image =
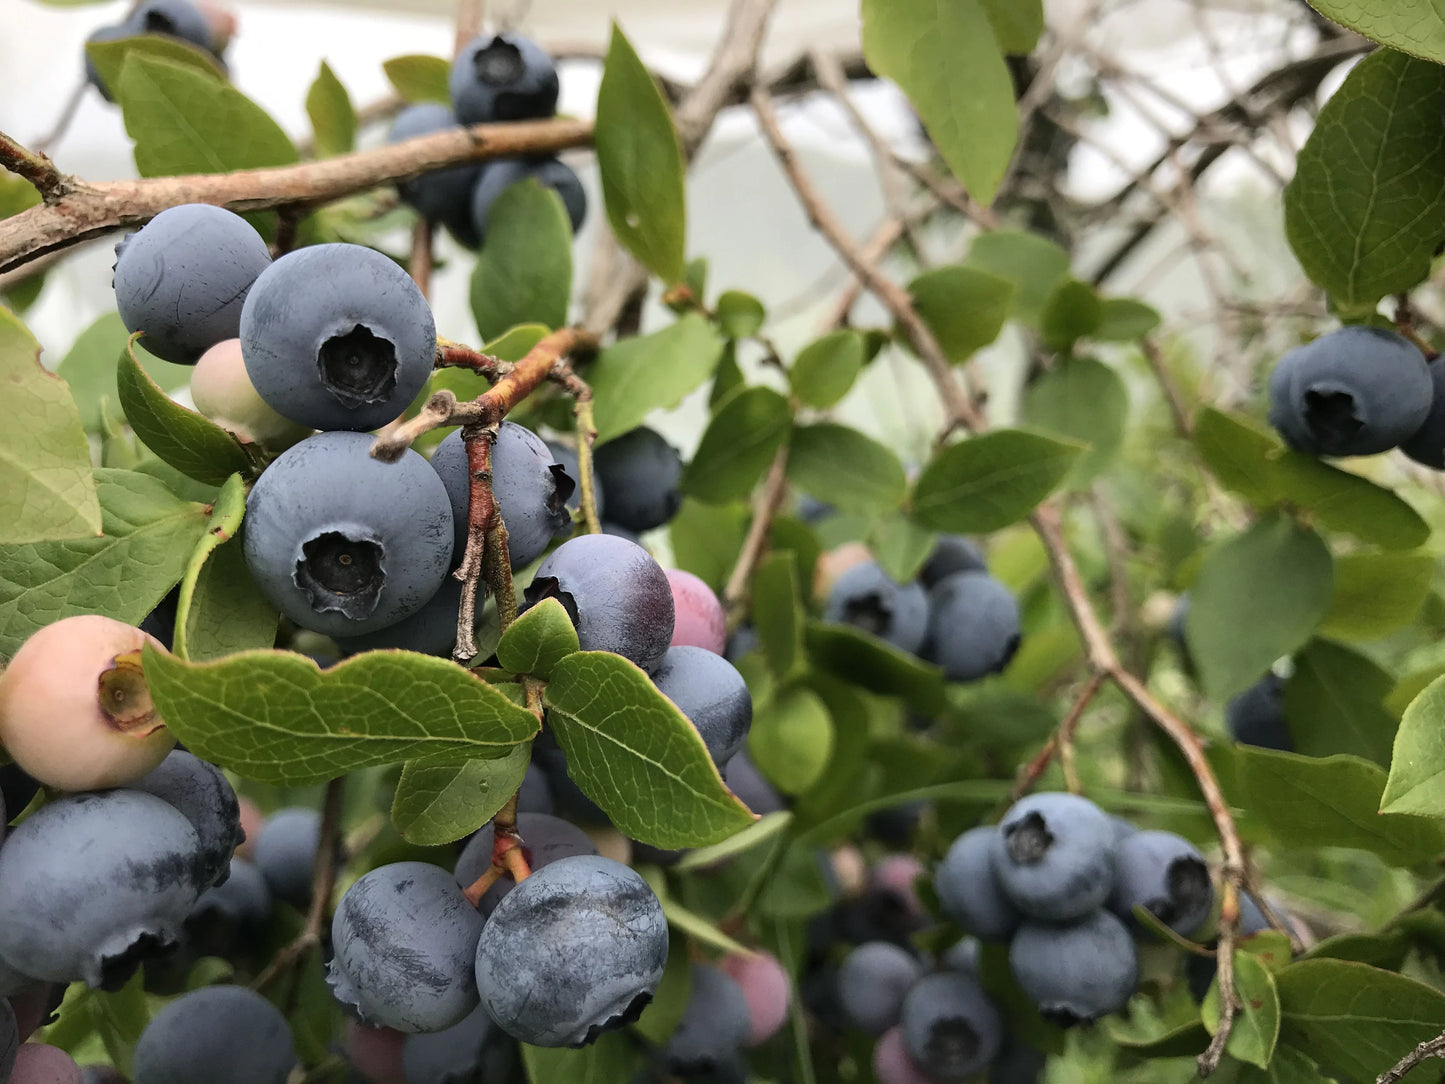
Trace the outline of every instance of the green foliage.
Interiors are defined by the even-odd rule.
[[[1234,975],[1240,1010],[1226,1047],[1228,1053],[1241,1061],[1263,1068],[1267,1068],[1273,1058],[1280,1028],[1281,1007],[1273,978],[1263,963],[1249,952],[1236,952],[1234,959]],[[1220,994],[1217,978],[1200,1009],[1204,1024],[1211,1035],[1217,1034],[1220,1009]]]
[[[1129,396],[1124,381],[1113,368],[1092,358],[1063,358],[1056,366],[1031,383],[1025,391],[1021,407],[1022,419],[1035,428],[1088,446],[1088,450],[1077,459],[1069,474],[1069,480],[1076,485],[1087,483],[1107,467],[1123,442],[1129,409]]]
[[[318,75],[307,92],[306,109],[312,126],[317,157],[328,157],[354,150],[357,131],[357,119],[349,94],[327,63],[323,60]]]
[[[788,550],[769,554],[760,563],[753,580],[753,619],[760,645],[770,668],[780,678],[791,674],[803,654],[803,621],[805,614],[795,555]]]
[[[572,279],[571,227],[559,195],[530,178],[504,190],[490,209],[484,247],[478,256],[471,280],[471,305],[482,340],[493,339],[519,324],[539,324],[556,329],[566,324]]]
[[[826,335],[810,344],[800,351],[789,371],[789,378],[793,393],[806,405],[824,409],[835,404],[847,394],[863,367],[865,359],[865,349],[862,336],[855,331],[841,330]]]
[[[725,292],[718,297],[715,307],[715,313],[719,329],[730,339],[748,338],[757,334],[765,321],[766,311],[761,302],[751,295],[740,291],[731,290]]]
[[[439,102],[450,105],[450,93],[448,87],[450,63],[443,58],[427,55],[409,54],[388,59],[383,62],[384,73],[399,95],[408,103]]]
[[[645,336],[623,340],[606,348],[588,368],[587,378],[593,390],[599,444],[637,427],[650,410],[676,407],[686,395],[701,385],[713,372],[721,358],[724,343],[710,322],[698,314],[689,314],[668,327]]]
[[[917,311],[929,325],[947,356],[954,362],[966,360],[978,350],[995,341],[1007,320],[1016,290],[1014,283],[999,275],[966,266],[950,266],[927,271],[913,280],[908,288]]]
[[[510,672],[546,679],[555,665],[567,656],[579,650],[577,632],[560,601],[550,597],[528,610],[506,629],[497,645],[496,652],[499,662]]]
[[[1399,720],[1383,706],[1394,682],[1390,674],[1364,655],[1327,640],[1314,639],[1293,657],[1293,671],[1285,690],[1286,719],[1296,721],[1290,727],[1297,752],[1317,756],[1348,752],[1387,767]]]
[[[758,768],[785,794],[801,794],[817,782],[828,765],[833,747],[833,730],[831,718],[826,705],[817,694],[803,686],[792,686],[756,708],[748,740],[749,751]]]
[[[787,477],[804,492],[846,511],[883,513],[897,508],[908,486],[903,465],[889,448],[848,426],[826,422],[796,427],[788,448]],[[847,471],[839,470],[840,464],[848,464]]]
[[[88,42],[85,50],[103,85],[116,97],[121,85],[121,74],[127,58],[134,55],[172,63],[190,69],[219,83],[226,83],[226,75],[210,53],[187,41],[163,35],[145,34],[111,41]]]
[[[434,764],[413,760],[406,763],[397,784],[391,810],[392,821],[400,835],[410,843],[424,846],[446,844],[465,837],[487,823],[518,789],[530,761],[530,744],[520,742],[501,757],[469,759],[455,764]]]
[[[1391,5],[1377,5],[1364,0],[1311,0],[1311,6],[1324,16],[1384,45],[1400,51],[1440,63],[1445,63],[1445,28],[1438,19],[1424,16],[1421,11],[1407,4]]]
[[[1063,481],[1084,449],[1077,444],[1022,430],[997,430],[947,446],[939,451],[926,466],[914,486],[911,498],[913,517],[923,525],[945,531],[976,534],[1001,529],[1025,517]]]
[[[717,503],[745,497],[759,480],[778,450],[788,438],[792,423],[792,413],[786,398],[769,388],[758,386],[741,391],[727,402],[711,420],[693,457],[684,470],[683,491],[701,500]]]

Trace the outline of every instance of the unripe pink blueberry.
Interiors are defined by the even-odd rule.
[[[273,451],[283,451],[311,433],[310,429],[282,416],[266,403],[255,390],[243,362],[240,339],[234,338],[217,343],[204,353],[195,366],[190,385],[192,400],[199,412],[232,432],[244,442],[259,444]]]
[[[355,1020],[348,1020],[346,1046],[348,1057],[359,1074],[370,1084],[407,1084],[402,1055],[405,1034],[389,1027],[370,1027]]]
[[[719,655],[724,653],[727,636],[725,615],[721,604],[716,595],[706,583],[694,574],[679,569],[668,569],[666,575],[674,597],[675,621],[671,645],[700,647]]]
[[[787,1019],[790,999],[790,988],[787,974],[777,959],[769,953],[758,952],[750,954],[737,953],[723,958],[718,965],[723,972],[733,978],[742,990],[748,1005],[750,1025],[746,1046],[757,1046],[778,1033]]]
[[[251,799],[243,795],[238,797],[239,819],[245,838],[235,851],[236,856],[250,861],[254,861],[254,842],[258,837],[266,818],[259,806]]]
[[[42,784],[65,791],[84,791],[121,786],[140,778],[156,767],[172,749],[176,740],[155,709],[141,668],[140,651],[147,642],[164,651],[159,641],[134,626],[100,615],[81,615],[59,620],[36,631],[20,647],[0,680],[0,743],[19,766]]]
[[[901,1028],[895,1025],[880,1037],[875,1045],[873,1056],[874,1075],[880,1084],[937,1084],[934,1078],[925,1074],[909,1057],[905,1049]]]
[[[71,1055],[57,1047],[39,1043],[24,1043],[19,1048],[10,1079],[11,1084],[81,1084],[81,1071]]]

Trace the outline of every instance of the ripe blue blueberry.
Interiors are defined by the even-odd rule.
[[[990,826],[971,829],[957,837],[934,872],[934,886],[942,910],[976,937],[991,941],[1005,941],[1012,935],[1022,917],[1008,898],[994,871],[991,857],[993,849],[999,845],[999,828]]]
[[[541,555],[557,535],[569,531],[572,522],[565,503],[572,496],[575,482],[556,461],[546,443],[530,430],[511,422],[501,423],[491,453],[492,489],[497,508],[507,529],[509,553],[513,570],[523,568]],[[467,540],[470,478],[465,445],[459,429],[440,441],[430,461],[445,487],[451,502],[454,525],[453,561],[460,561]]]
[[[988,572],[983,552],[973,540],[961,535],[946,534],[939,537],[930,555],[920,570],[919,579],[925,587],[930,588],[946,577],[954,573],[967,571]]]
[[[421,609],[402,620],[373,632],[351,637],[338,636],[332,637],[344,657],[365,651],[388,649],[406,650],[441,657],[450,657],[455,645],[462,590],[462,583],[449,574],[436,593]],[[482,623],[483,615],[479,599],[478,624]]]
[[[559,860],[527,878],[502,900],[484,927],[476,955],[476,982],[485,1006],[498,1026],[516,1039],[539,1046],[582,1046],[604,1032],[635,1021],[650,1001],[662,976],[668,953],[667,924],[657,897],[638,874],[620,863],[602,857],[578,856]]]
[[[984,572],[962,571],[946,576],[935,584],[929,592],[928,636],[923,656],[942,667],[948,679],[962,682],[973,681],[1006,669],[1020,643],[1020,616],[1017,601],[1007,587]]]
[[[400,416],[427,381],[435,360],[436,338],[432,313],[416,284],[396,263],[375,250],[352,244],[321,244],[296,250],[278,259],[257,278],[241,311],[239,333],[246,370],[258,394],[279,414],[303,425],[322,430],[371,430]]]
[[[728,762],[724,775],[725,781],[736,796],[753,812],[760,815],[782,811],[786,805],[781,795],[762,775],[748,754],[746,748],[738,750]]]
[[[518,813],[517,827],[522,843],[522,852],[533,872],[561,859],[581,855],[596,855],[597,851],[590,838],[582,829],[558,817],[540,813]],[[493,824],[489,824],[475,832],[464,847],[454,867],[454,877],[459,886],[466,888],[483,875],[491,864],[495,837]],[[478,903],[478,909],[483,916],[490,916],[500,901],[515,887],[512,878],[504,875],[491,886]]]
[[[1270,671],[1257,682],[1229,700],[1225,708],[1225,721],[1228,732],[1238,742],[1263,748],[1284,751],[1293,751],[1294,745],[1287,723],[1284,700],[1285,681]]]
[[[518,34],[505,33],[476,38],[465,46],[454,61],[449,78],[449,87],[456,118],[463,124],[471,124],[551,117],[555,112],[560,87],[556,68],[550,56],[536,43]]]
[[[156,1013],[142,1033],[134,1052],[134,1084],[197,1084],[284,1084],[297,1060],[289,1025],[279,1009],[257,993],[241,986],[220,985],[205,987],[180,996]]]
[[[547,440],[547,445],[554,462],[561,466],[564,472],[574,484],[574,488],[566,503],[567,508],[573,512],[579,511],[581,506],[580,464],[575,447],[555,440]],[[602,491],[594,463],[593,472],[593,485],[594,501],[599,518],[603,516],[605,508],[605,495]]]
[[[1269,382],[1269,420],[1288,446],[1310,455],[1353,456],[1384,452],[1403,443],[1419,430],[1431,410],[1433,381],[1420,350],[1392,330],[1348,325],[1289,352],[1275,366]]]
[[[439,1032],[407,1035],[402,1045],[402,1063],[406,1084],[484,1084],[488,1082],[521,1080],[515,1044],[497,1028],[483,1006],[479,1006],[459,1023]]]
[[[0,1000],[0,1080],[9,1080],[16,1058],[21,1041],[15,1012],[8,1000]]]
[[[594,463],[602,488],[611,494],[608,517],[610,521],[634,531],[646,531],[668,523],[676,513],[682,501],[680,485],[684,464],[677,450],[655,431],[646,427],[639,427],[596,447]]]
[[[450,566],[454,532],[451,504],[441,479],[422,456],[409,450],[395,463],[385,463],[368,455],[371,438],[359,433],[327,432],[308,438],[285,452],[266,468],[247,499],[244,552],[248,569],[266,598],[297,625],[328,635],[353,636],[375,631],[418,612],[437,592]]]
[[[266,921],[272,913],[272,902],[270,889],[260,869],[252,863],[240,858],[233,858],[229,865],[229,874],[222,884],[206,890],[195,903],[186,921],[186,930],[192,947],[201,955],[228,955],[238,947],[243,931],[252,931]]]
[[[1133,833],[1118,843],[1115,858],[1115,885],[1108,902],[1108,907],[1131,927],[1137,926],[1133,912],[1134,905],[1141,905],[1166,925],[1183,936],[1191,936],[1209,916],[1213,906],[1214,892],[1207,865],[1197,847],[1174,833],[1150,830]]]
[[[854,1026],[869,1034],[880,1035],[898,1022],[905,995],[924,974],[924,967],[913,954],[894,944],[881,941],[869,941],[854,948],[843,961],[837,976],[839,1002],[845,1015]]]
[[[717,767],[721,770],[745,743],[751,724],[753,712],[752,698],[745,681],[733,665],[721,656],[701,647],[679,646],[668,649],[652,676],[657,688],[672,701],[697,729]]]
[[[460,244],[475,249],[480,243],[472,223],[472,193],[483,167],[479,164],[469,164],[434,171],[398,184],[399,197],[430,222],[444,224]],[[398,113],[388,133],[387,142],[393,143],[457,127],[458,121],[450,109],[441,103],[427,102],[409,106]]]
[[[624,656],[646,670],[655,670],[670,646],[674,626],[675,612],[671,587],[663,570],[647,551],[632,542],[610,535],[582,535],[563,543],[544,560],[524,594],[527,608],[553,596],[561,601],[578,631],[581,650],[609,651]]]
[[[249,223],[226,209],[204,204],[185,204],[162,211],[145,226],[117,243],[113,282],[118,311],[128,331],[144,333],[141,343],[148,352],[168,361],[193,366],[210,346],[238,336],[249,291],[272,263],[266,243]]]
[[[189,0],[145,0],[134,8],[121,25],[128,35],[158,34],[180,39],[214,52],[214,35],[209,21],[201,10]]]
[[[748,1038],[751,1022],[747,997],[735,980],[714,965],[694,963],[690,969],[691,983],[687,1004],[675,1030],[663,1048],[663,1060],[671,1072],[683,1075],[703,1074],[725,1065],[735,1056]]]
[[[1445,366],[1438,359],[1428,365],[1432,384],[1431,407],[1425,419],[1414,433],[1400,444],[1400,449],[1410,458],[1421,464],[1437,470],[1445,470]]]
[[[13,830],[0,853],[0,912],[8,916],[0,928],[0,955],[17,970],[54,983],[82,979],[92,986],[115,988],[124,983],[144,959],[177,944],[182,923],[203,887],[197,882],[198,837],[185,816],[157,796],[134,791],[114,790],[65,796],[46,805]]]
[[[342,898],[331,923],[334,955],[326,976],[337,999],[355,1008],[363,1022],[411,1033],[440,1031],[458,1023],[479,1004],[474,963],[484,919],[467,900],[453,878],[441,867],[422,862],[399,862],[371,870],[351,886]]]
[[[127,785],[125,789],[146,792],[162,799],[183,814],[191,824],[200,841],[199,862],[199,883],[208,886],[223,882],[228,874],[232,854],[245,837],[241,828],[238,800],[232,787],[218,768],[183,750],[175,749],[150,773]]]
[[[1022,798],[1007,811],[991,844],[992,866],[998,881],[1016,908],[1027,917],[1049,921],[1065,921],[1076,918],[1104,904],[1114,884],[1114,828],[1112,822],[1095,804],[1080,796],[1064,793],[1039,793]]]
[[[884,640],[905,652],[917,652],[923,644],[928,629],[929,609],[927,595],[918,583],[898,584],[875,562],[869,561],[852,566],[836,578],[825,603],[822,617],[826,621],[851,625]]]
[[[315,861],[320,835],[320,814],[314,810],[300,807],[289,807],[276,812],[265,821],[253,845],[254,860],[264,877],[273,895],[302,909],[309,903]]]
[[[1126,926],[1108,910],[1096,910],[1069,924],[1026,922],[1017,931],[1010,945],[1010,966],[1020,986],[1046,1019],[1062,1027],[1092,1021],[1123,1008],[1138,984],[1138,962],[1134,941]]]
[[[497,159],[486,164],[477,180],[471,196],[472,229],[484,244],[494,203],[510,185],[532,178],[545,188],[551,188],[561,199],[574,233],[580,229],[586,215],[587,203],[585,191],[580,180],[571,168],[557,158]]]
[[[906,1054],[924,1073],[940,1081],[963,1081],[982,1070],[999,1050],[1003,1036],[1003,1020],[975,978],[959,972],[940,972],[922,978],[908,991],[901,1008],[900,1023]]]

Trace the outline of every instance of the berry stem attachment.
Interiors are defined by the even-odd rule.
[[[0,130],[0,166],[26,180],[38,190],[46,204],[54,204],[71,190],[72,180],[60,171],[47,155],[30,150]]]

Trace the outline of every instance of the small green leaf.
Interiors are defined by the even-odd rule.
[[[617,238],[647,268],[669,285],[681,278],[684,270],[686,224],[683,157],[679,137],[670,112],[656,83],[615,21],[598,93],[594,142],[608,219]]]
[[[938,536],[936,532],[921,527],[905,517],[900,515],[884,517],[875,521],[868,531],[867,544],[877,562],[890,577],[900,584],[914,579],[932,551]]]
[[[1382,297],[1410,289],[1428,278],[1434,251],[1445,236],[1445,130],[1441,123],[1440,101],[1445,97],[1445,71],[1440,65],[1387,49],[1376,51],[1356,65],[1317,116],[1310,137],[1298,155],[1294,177],[1286,189],[1284,201],[1286,235],[1297,259],[1311,280],[1327,292],[1336,306],[1350,312],[1371,312]],[[1411,15],[1412,25],[1441,24],[1438,15]]]
[[[916,278],[907,286],[920,316],[927,322],[950,361],[961,362],[997,339],[1009,315],[1017,288],[1010,279],[973,267],[957,265],[928,270]]]
[[[1327,18],[1392,49],[1445,64],[1445,25],[1435,14],[1434,7],[1418,8],[1409,4],[1378,4],[1365,0],[1311,0],[1311,6]]]
[[[118,398],[116,379],[117,361],[125,352],[131,336],[117,312],[111,311],[98,318],[77,336],[70,350],[57,368],[57,373],[70,387],[80,412],[82,424],[87,432],[99,432],[101,428],[101,401],[108,399],[113,409]],[[195,368],[162,361],[149,354],[138,341],[130,348],[143,368],[162,389],[168,392],[187,385]]]
[[[132,429],[145,445],[163,460],[190,477],[210,485],[219,485],[232,475],[255,473],[251,458],[234,435],[202,415],[180,405],[166,395],[143,370],[133,355],[128,353],[121,356],[116,376],[120,404]]]
[[[102,83],[114,98],[119,87],[121,74],[127,57],[134,54],[180,65],[209,78],[216,83],[227,83],[227,76],[210,52],[190,42],[166,35],[154,34],[142,34],[108,41],[87,42],[85,51]]]
[[[679,872],[709,869],[726,859],[745,853],[762,844],[774,839],[787,830],[793,821],[793,814],[785,810],[762,815],[756,822],[721,843],[688,851],[672,868]]]
[[[515,674],[526,674],[545,679],[558,661],[579,650],[578,634],[560,601],[549,597],[530,609],[515,620],[501,637],[496,649],[498,660],[504,668]]]
[[[766,317],[766,309],[756,297],[740,291],[730,290],[720,295],[715,306],[715,314],[721,332],[730,339],[748,338],[760,332]]]
[[[1283,450],[1283,445],[1240,417],[1228,415],[1209,406],[1199,410],[1195,424],[1194,441],[1209,469],[1220,483],[1259,509],[1271,508],[1278,499],[1278,485],[1272,463]]]
[[[879,639],[850,626],[810,621],[805,630],[805,642],[813,662],[820,668],[873,692],[902,698],[919,711],[928,714],[938,713],[944,706],[944,684],[941,670],[893,647]]]
[[[983,7],[1002,50],[1009,55],[1023,56],[1033,51],[1044,29],[1044,17],[1042,0],[982,0]]]
[[[202,567],[193,594],[185,634],[191,661],[205,661],[241,651],[272,648],[275,644],[279,614],[259,590],[247,567],[241,539],[234,539],[218,547]]]
[[[726,954],[745,954],[751,952],[747,947],[725,933],[707,918],[685,907],[668,893],[666,882],[658,868],[643,869],[643,875],[661,902],[664,914],[671,929],[680,931],[692,940]]]
[[[1060,283],[1068,277],[1070,266],[1069,254],[1054,242],[1036,234],[1014,231],[984,232],[974,239],[967,258],[967,264],[994,273],[1015,283],[1017,288],[1013,300],[1013,315],[1025,324],[1038,327],[1045,306]]]
[[[207,561],[216,550],[238,533],[245,510],[246,490],[240,474],[232,474],[223,484],[210,511],[206,532],[199,541],[190,559],[179,588],[173,650],[181,659],[189,659],[188,634],[195,587]]]
[[[1102,302],[1101,320],[1091,336],[1095,341],[1132,342],[1143,338],[1158,327],[1161,322],[1160,314],[1151,306],[1132,298],[1105,298]]]
[[[451,100],[448,83],[451,63],[443,58],[427,55],[409,54],[388,59],[382,64],[385,75],[400,96],[409,103],[440,102],[450,105]]]
[[[685,498],[678,512],[667,528],[676,566],[697,575],[716,592],[722,592],[747,532],[750,516],[745,504],[715,505]]]
[[[1281,1009],[1273,978],[1268,970],[1257,957],[1247,952],[1236,952],[1234,956],[1234,973],[1239,1007],[1226,1048],[1228,1053],[1237,1059],[1262,1068],[1267,1067],[1272,1059],[1279,1036]],[[1220,993],[1217,980],[1209,989],[1201,1009],[1201,1017],[1211,1036],[1217,1033],[1220,1013]]]
[[[1445,728],[1441,725],[1445,716],[1445,676],[1429,683],[1410,703],[1405,711],[1395,738],[1388,783],[1384,790],[1380,808],[1382,812],[1416,814],[1436,817],[1445,816]]]
[[[723,354],[724,341],[708,319],[694,312],[680,318],[675,324],[645,336],[625,339],[604,349],[587,368],[587,379],[593,389],[599,443],[635,428],[652,409],[673,409],[712,374]]]
[[[1072,485],[1082,486],[1098,475],[1114,457],[1123,442],[1129,407],[1129,395],[1123,380],[1113,368],[1095,359],[1066,357],[1054,368],[1042,374],[1025,389],[1021,405],[1021,418],[1034,427],[1088,446],[1089,450],[1076,461],[1069,476]]]
[[[478,256],[471,280],[471,307],[483,340],[494,338],[519,324],[538,323],[554,329],[566,325],[572,280],[572,230],[558,193],[530,178],[505,188],[490,211],[484,245]]]
[[[530,761],[530,742],[516,744],[505,756],[488,759],[471,759],[458,764],[428,764],[415,761],[406,762],[396,787],[392,808],[392,821],[404,840],[420,846],[443,845],[465,837],[487,823],[518,790]]]
[[[760,563],[753,578],[751,614],[761,648],[772,672],[780,678],[788,675],[802,656],[803,626],[806,615],[798,578],[796,557],[792,551],[770,552]]]
[[[871,70],[898,83],[910,100],[952,172],[982,204],[991,203],[1011,159],[1018,136],[1018,119],[1012,80],[985,10],[978,0],[953,0],[945,5],[932,0],[862,0],[863,52]]]
[[[1333,563],[1328,549],[1316,534],[1283,515],[1272,514],[1208,553],[1190,592],[1191,602],[1185,625],[1188,645],[1206,695],[1221,703],[1255,682],[1278,658],[1295,650],[1309,639],[1329,607]]]
[[[178,499],[157,479],[129,471],[103,468],[94,472],[104,532],[100,537],[0,547],[0,657],[9,658],[29,635],[43,626],[71,615],[93,613],[138,625],[179,579],[208,522],[204,506]]]
[[[1092,336],[1103,321],[1103,303],[1096,291],[1089,284],[1069,278],[1059,284],[1044,305],[1041,317],[1041,334],[1046,346],[1055,351],[1063,352],[1072,350],[1077,340]]]
[[[793,686],[761,706],[755,715],[748,736],[749,753],[756,765],[779,790],[790,795],[800,794],[816,783],[827,766],[833,750],[833,725],[827,707],[819,696],[804,686]]]
[[[949,445],[935,454],[915,483],[912,499],[914,518],[928,528],[959,533],[988,533],[1023,519],[1062,482],[1084,449],[1078,445],[1023,430],[1000,429]]]
[[[7,419],[0,431],[0,544],[35,543],[100,534],[102,515],[91,470],[90,452],[76,405],[65,382],[39,365],[40,346],[19,318],[0,307],[0,380],[4,383]]]
[[[862,335],[852,330],[840,330],[826,335],[803,348],[797,356],[789,372],[789,379],[793,392],[804,404],[822,409],[841,401],[853,385],[865,362],[865,348]]]
[[[713,844],[752,824],[754,817],[725,786],[697,730],[640,668],[619,656],[604,652],[577,652],[554,666],[546,692],[550,726],[566,756],[569,774],[626,835],[654,846],[668,848]]]
[[[1321,626],[1321,633],[1351,640],[1369,640],[1378,638],[1409,624],[1419,612],[1428,594],[1435,567],[1435,560],[1431,555],[1418,553],[1353,553],[1336,557],[1333,593],[1329,610]]]
[[[1364,655],[1325,640],[1315,639],[1293,658],[1293,671],[1285,690],[1285,710],[1296,752],[1317,757],[1345,753],[1357,755],[1388,767],[1398,722],[1383,705],[1394,683],[1390,674]]]
[[[314,785],[363,768],[409,760],[455,764],[472,757],[503,757],[538,732],[537,718],[499,691],[448,660],[402,651],[376,651],[355,655],[323,672],[310,657],[279,651],[252,651],[205,663],[188,663],[148,645],[144,658],[145,675],[158,710],[172,731],[198,756],[259,782],[296,786]]]
[[[907,489],[907,480],[902,463],[889,448],[851,427],[829,422],[796,427],[790,445],[787,467],[788,478],[803,491],[824,502],[846,511],[883,513],[897,510]]]
[[[357,131],[357,119],[349,94],[327,63],[323,60],[318,74],[309,89],[304,103],[313,129],[317,157],[330,157],[354,150]]]
[[[770,388],[755,386],[739,392],[711,419],[691,460],[683,471],[682,488],[685,493],[700,500],[719,503],[744,497],[750,493],[788,437],[792,422],[792,411],[786,398]]]

